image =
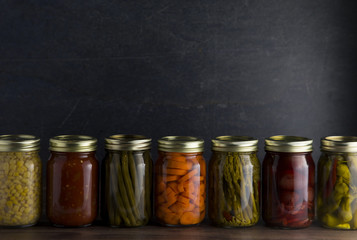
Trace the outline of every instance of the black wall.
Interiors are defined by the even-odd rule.
[[[260,138],[260,157],[264,156],[263,143],[264,137],[277,134],[299,135],[314,138],[314,156],[316,161],[319,155],[320,137],[328,135],[357,135],[357,89],[357,6],[356,1],[308,0],[291,1],[287,0],[273,1],[235,0],[217,1],[78,1],[12,0],[0,2],[0,134],[21,133],[34,134],[42,139],[41,155],[44,161],[48,158],[48,138],[61,134],[85,134],[97,137],[100,142],[98,153],[99,160],[104,157],[104,137],[118,133],[129,133],[142,134],[152,137],[154,141],[153,156],[156,157],[156,139],[166,135],[190,135],[203,137],[206,142],[206,157],[210,158],[210,139],[218,135],[247,135]]]

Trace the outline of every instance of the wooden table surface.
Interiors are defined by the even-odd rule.
[[[226,229],[215,227],[205,223],[194,227],[186,227],[172,228],[153,225],[137,228],[113,228],[99,225],[95,225],[84,228],[58,228],[50,226],[44,222],[35,226],[21,229],[0,229],[0,240],[19,240],[32,239],[36,240],[49,239],[67,239],[65,240],[84,239],[88,240],[97,239],[133,239],[148,239],[157,240],[161,239],[170,240],[181,239],[188,240],[192,239],[196,240],[205,239],[262,239],[275,240],[279,239],[300,240],[328,239],[326,240],[338,239],[342,240],[349,239],[357,239],[357,231],[330,230],[319,226],[315,224],[308,228],[296,230],[290,230],[272,229],[260,224],[250,228]]]

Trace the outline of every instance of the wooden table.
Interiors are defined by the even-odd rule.
[[[46,223],[41,223],[32,227],[21,229],[0,229],[0,240],[23,240],[32,239],[36,240],[49,239],[67,239],[65,240],[84,239],[88,240],[97,239],[113,239],[117,240],[122,239],[131,239],[129,240],[140,239],[157,240],[161,239],[170,240],[181,239],[188,240],[192,239],[196,240],[205,239],[259,239],[278,240],[276,239],[303,240],[325,239],[329,240],[336,239],[342,240],[347,239],[357,239],[357,231],[332,230],[323,228],[314,223],[310,228],[295,230],[284,230],[267,228],[262,223],[250,228],[228,229],[218,228],[205,223],[199,226],[191,227],[186,227],[172,228],[153,225],[137,228],[112,228],[100,225],[96,225],[85,228],[57,228],[50,226]]]

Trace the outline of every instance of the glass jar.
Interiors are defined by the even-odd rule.
[[[40,202],[41,196],[41,161],[38,153],[40,148],[40,139],[31,135],[0,135],[0,227],[26,227],[36,224],[39,219],[41,211],[41,206]]]
[[[51,154],[47,164],[47,192],[46,196],[47,206],[47,217],[54,226],[65,227],[81,227],[90,225],[96,217],[97,213],[98,183],[98,163],[95,154],[97,139],[89,136],[73,135],[63,135],[50,138],[50,148]]]
[[[110,226],[117,227],[122,226],[129,227],[142,226],[147,224],[152,214],[151,206],[152,178],[152,160],[150,155],[151,139],[145,137],[140,135],[114,135],[105,139],[106,145],[106,155],[103,164],[103,179],[104,185],[103,192],[103,218],[107,221]]]
[[[208,194],[209,198],[209,218],[214,225],[225,227],[244,227],[251,226],[257,223],[259,219],[259,199],[260,177],[260,163],[257,157],[257,146],[258,140],[252,137],[238,136],[220,136],[212,141],[212,150],[213,154],[209,163],[209,190]]]
[[[202,154],[204,147],[204,140],[195,137],[181,136],[167,136],[158,140],[158,145],[159,155],[155,165],[155,213],[156,219],[160,224],[168,226],[182,226],[195,225],[201,222],[205,218],[206,176],[206,165]]]
[[[262,176],[262,216],[267,226],[291,229],[308,227],[314,219],[314,195],[315,181],[314,177],[315,167],[313,159],[311,155],[312,149],[312,140],[304,137],[288,136],[273,136],[264,140],[266,153],[263,163]]]
[[[320,223],[325,227],[336,229],[357,229],[357,137],[347,136],[329,136],[321,139],[321,155],[318,163],[317,194],[317,216]]]

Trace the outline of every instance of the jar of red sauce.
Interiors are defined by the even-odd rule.
[[[273,136],[265,139],[265,146],[266,154],[263,162],[262,175],[262,216],[267,226],[274,227],[291,229],[308,227],[312,222],[314,218],[315,165],[311,155],[312,149],[312,140],[307,138],[294,136],[281,136]]]
[[[206,179],[206,164],[202,154],[204,147],[204,141],[199,138],[187,136],[167,136],[158,140],[158,145],[159,155],[155,165],[155,215],[156,219],[161,225],[170,226],[186,226],[199,224],[205,217]]]
[[[62,135],[50,138],[50,148],[51,154],[47,164],[47,192],[46,196],[47,208],[47,217],[54,226],[65,227],[82,227],[90,225],[97,216],[98,190],[98,163],[95,154],[97,139],[89,136],[75,135]]]

